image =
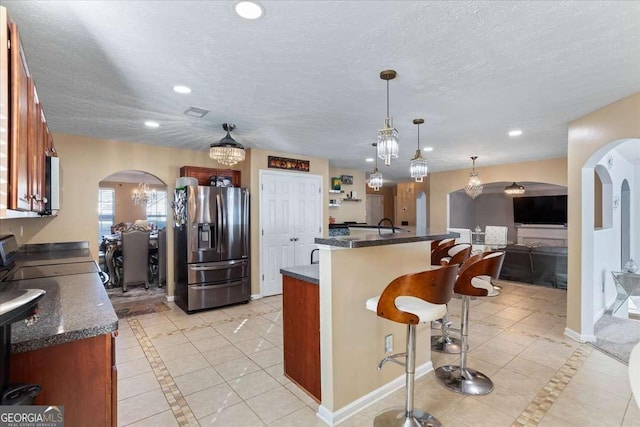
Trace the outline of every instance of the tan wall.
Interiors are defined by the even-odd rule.
[[[55,145],[60,158],[61,180],[61,211],[54,217],[0,220],[0,234],[8,233],[10,228],[17,236],[19,244],[73,241],[89,241],[92,254],[96,258],[98,253],[97,218],[97,191],[100,181],[111,174],[124,170],[139,170],[148,172],[157,177],[167,184],[170,198],[181,167],[187,165],[228,169],[209,158],[207,151],[184,150],[110,140],[105,140],[66,134],[54,134]],[[173,233],[168,233],[168,281],[167,290],[169,295],[173,295]],[[23,230],[23,236],[19,234],[20,226]],[[240,164],[240,170],[248,165]],[[169,222],[173,218],[169,214]]]
[[[587,296],[582,294],[582,258],[583,254],[582,243],[582,170],[585,163],[596,151],[615,141],[628,138],[640,138],[640,93],[637,93],[593,112],[581,118],[569,123],[568,142],[568,240],[568,292],[567,327],[578,333],[582,333],[583,323],[581,309]]]
[[[483,183],[499,182],[526,181],[547,183],[567,186],[567,158],[562,158],[552,159],[476,168],[480,178]],[[447,195],[451,192],[462,189],[468,182],[471,168],[450,171],[431,173],[430,178],[429,217],[431,232],[444,231],[447,225]]]
[[[379,195],[384,196],[384,207],[383,216],[390,219],[396,223],[395,216],[395,205],[394,201],[395,195],[395,185],[393,186],[385,186],[379,189],[379,191],[375,191],[367,186],[366,187],[366,194]]]
[[[310,157],[287,153],[282,153],[257,149],[251,149],[247,154],[247,158],[244,165],[250,170],[249,177],[250,184],[245,182],[243,177],[243,186],[248,186],[250,190],[251,220],[251,294],[260,294],[260,223],[259,219],[260,199],[260,185],[259,170],[273,170],[283,172],[306,175],[310,174],[322,176],[323,190],[323,236],[328,236],[328,219],[329,215],[328,198],[325,190],[328,189],[329,181],[329,162],[325,159]],[[305,172],[287,171],[279,169],[268,169],[268,155],[307,160],[310,160],[310,172]]]
[[[403,221],[407,221],[409,226],[416,226],[416,199],[421,192],[424,192],[429,198],[429,178],[427,177],[421,184],[414,181],[398,183],[396,189],[395,224],[401,226]]]
[[[330,176],[326,183],[326,190],[330,189],[331,177],[339,177],[342,175],[349,175],[353,176],[353,184],[350,185],[346,184],[341,185],[342,194],[330,193],[326,192],[327,196],[327,204],[329,199],[343,199],[347,197],[349,192],[354,191],[357,193],[357,198],[362,201],[342,201],[340,207],[333,207],[329,209],[329,214],[334,217],[337,223],[347,221],[366,222],[366,179],[365,172],[351,169],[341,169],[330,167],[329,172]]]

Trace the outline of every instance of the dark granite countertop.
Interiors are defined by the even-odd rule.
[[[338,236],[326,238],[316,238],[314,243],[318,244],[338,247],[349,248],[369,247],[376,246],[390,245],[415,242],[437,240],[442,239],[459,237],[459,233],[443,233],[433,234],[429,233],[399,232],[394,233],[388,232],[382,234],[374,233],[358,236]]]
[[[65,246],[59,246],[65,250],[56,250],[56,245],[48,245],[48,251],[25,251],[16,263],[19,272],[19,267],[50,266],[57,264],[82,263],[82,268],[78,270],[70,265],[69,275],[60,275],[21,280],[12,280],[0,284],[0,290],[23,289],[42,289],[47,292],[39,302],[38,321],[29,326],[23,321],[12,324],[12,352],[24,352],[92,337],[112,332],[118,330],[118,319],[104,287],[97,272],[81,273],[88,263],[94,261],[88,249],[76,249]],[[57,266],[53,270],[58,271]]]
[[[309,265],[305,265],[281,268],[279,272],[290,277],[315,284],[319,284],[319,264],[313,264]]]

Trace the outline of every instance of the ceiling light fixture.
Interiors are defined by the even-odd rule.
[[[228,134],[219,141],[210,145],[209,157],[224,165],[231,166],[241,161],[245,161],[245,151],[244,146],[233,139],[229,133],[237,127],[233,124],[223,123],[222,127]]]
[[[374,158],[366,158],[365,161],[368,162],[374,162]]]
[[[433,147],[427,147],[423,148],[423,151],[427,152],[431,152],[435,150],[434,149]]]
[[[181,94],[186,94],[191,93],[191,88],[188,87],[183,85],[177,85],[173,87],[173,89],[174,91]]]
[[[413,120],[413,124],[417,125],[418,131],[418,146],[414,158],[410,162],[410,171],[411,177],[415,179],[415,182],[423,182],[423,177],[427,176],[428,168],[427,160],[422,157],[420,147],[420,133],[419,131],[420,125],[424,123],[424,119],[420,118]]]
[[[141,181],[138,185],[137,190],[133,192],[132,199],[135,205],[141,205],[139,204],[145,205],[150,202],[154,202],[157,198],[157,194],[155,190],[151,191],[147,183]]]
[[[260,18],[264,14],[264,9],[258,3],[251,1],[241,1],[235,4],[235,11],[239,16],[243,18],[252,20]]]
[[[522,131],[520,130],[513,130],[508,132],[509,136],[513,137],[522,135]]]
[[[375,191],[379,191],[380,187],[384,186],[383,185],[383,178],[382,174],[378,171],[377,162],[377,156],[375,159],[375,167],[373,172],[369,177],[368,183],[367,185]],[[371,144],[375,147],[377,147],[378,143],[375,143]]]
[[[473,163],[473,167],[468,184],[466,185],[464,189],[467,195],[469,195],[473,200],[481,194],[483,190],[483,186],[478,176],[478,174],[475,170],[475,161],[477,158],[477,156],[472,156],[471,158]]]
[[[160,126],[158,122],[154,121],[148,121],[150,120],[146,121],[145,120],[144,124],[146,127],[153,128],[157,128]]]
[[[504,192],[509,195],[520,195],[525,193],[525,187],[516,183],[517,182],[512,182],[514,183],[510,185],[505,187]]]
[[[389,114],[389,80],[396,78],[396,71],[392,70],[385,70],[380,73],[380,78],[388,83],[386,85],[387,95],[386,100],[387,114],[385,120],[385,124],[383,129],[378,130],[377,145],[377,156],[384,161],[385,165],[389,167],[392,158],[398,158],[399,147],[398,140],[398,131],[393,126],[393,120]]]

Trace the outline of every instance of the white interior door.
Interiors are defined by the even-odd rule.
[[[378,224],[380,220],[384,217],[384,195],[366,195],[366,218],[367,224],[372,225]]]
[[[280,268],[310,263],[310,251],[315,248],[314,239],[322,235],[322,176],[268,171],[260,171],[261,193],[260,225],[261,229],[261,295],[266,296],[282,293],[282,283]]]

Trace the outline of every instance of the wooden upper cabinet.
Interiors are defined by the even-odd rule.
[[[183,166],[180,170],[180,177],[192,177],[197,179],[199,185],[206,186],[210,185],[211,176],[220,176],[231,177],[231,181],[234,187],[241,187],[241,172],[237,170],[225,169],[218,169],[190,166]]]
[[[9,26],[10,52],[10,65],[11,73],[10,80],[11,92],[10,99],[9,162],[8,208],[18,210],[31,210],[31,192],[29,180],[29,131],[28,127],[29,109],[29,74],[24,55],[22,50],[17,26],[11,22]]]

